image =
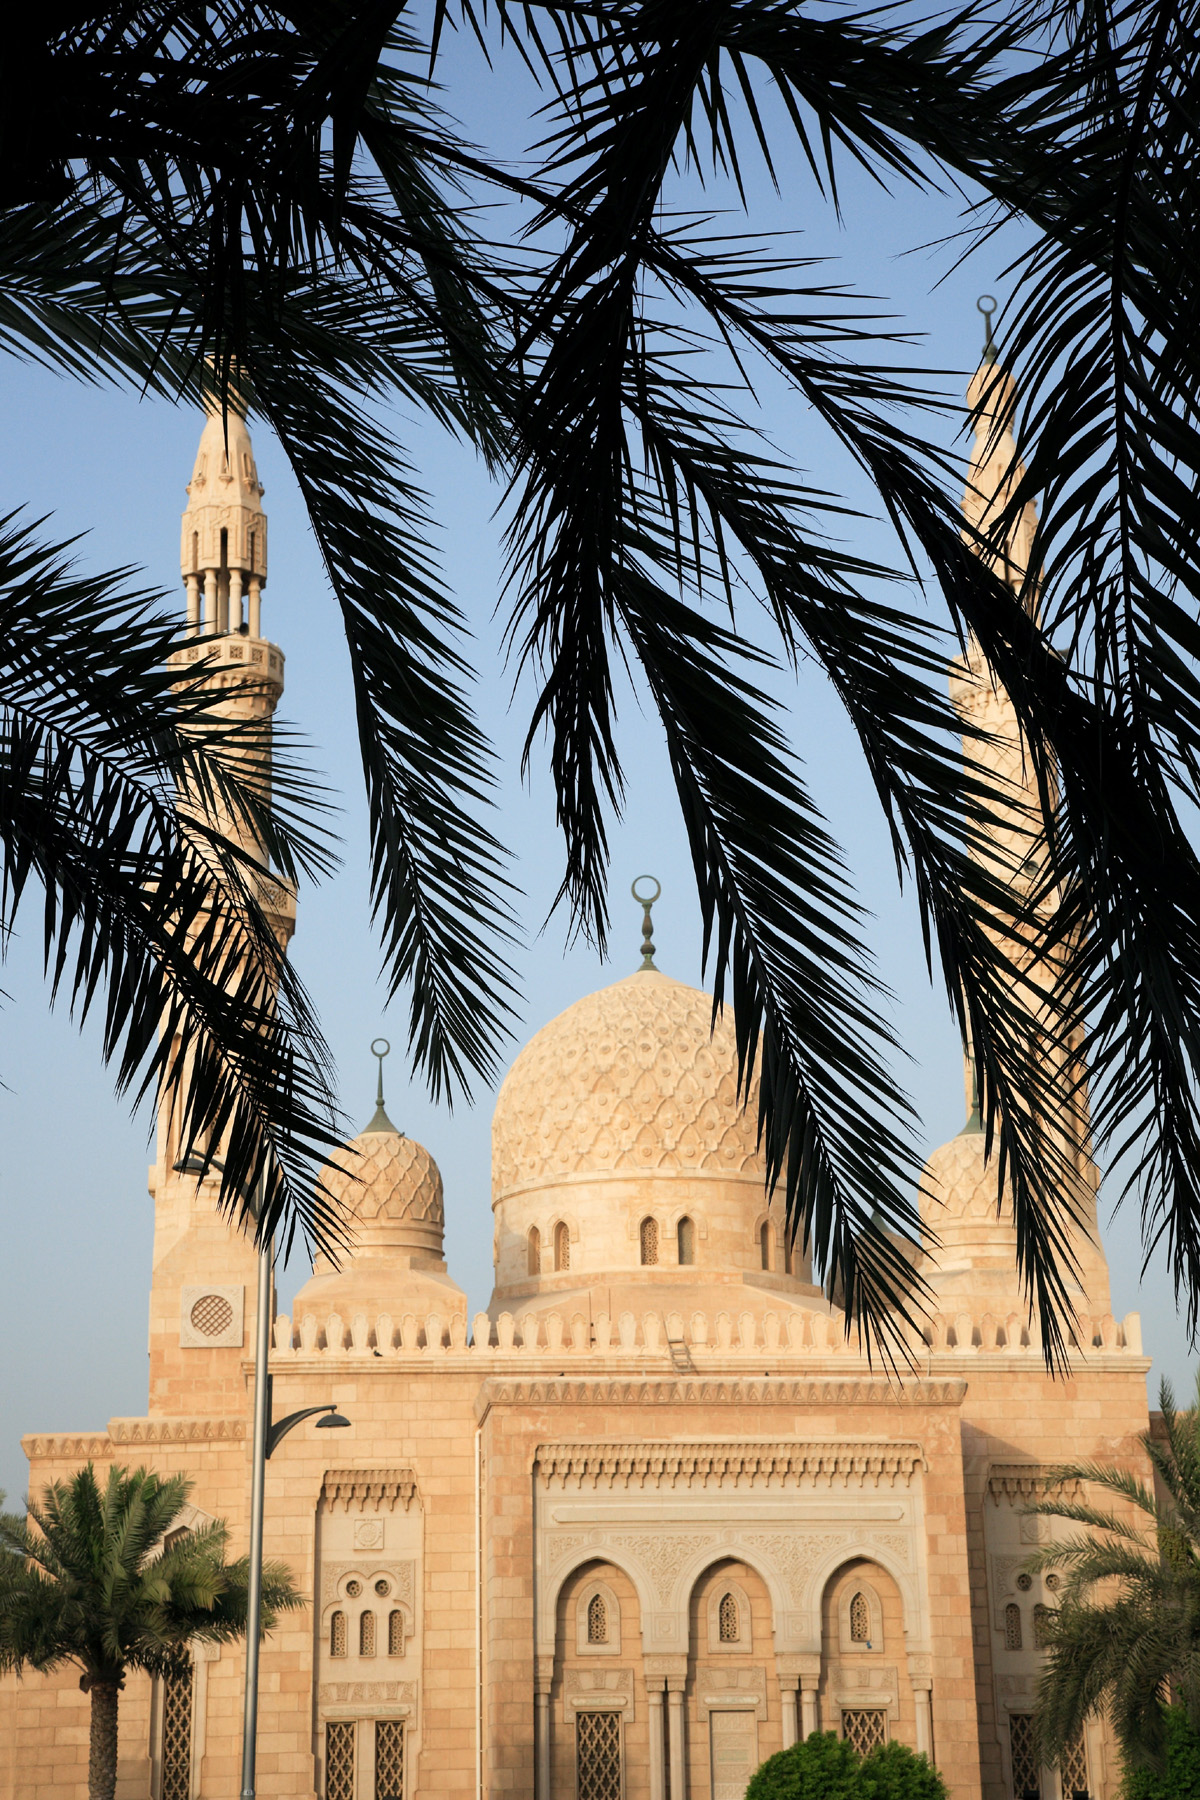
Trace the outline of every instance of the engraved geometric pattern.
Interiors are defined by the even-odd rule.
[[[1027,1713],[1009,1713],[1010,1743],[1014,1800],[1022,1800],[1025,1795],[1040,1795],[1040,1768],[1034,1749],[1034,1715]]]
[[[870,1750],[887,1742],[887,1715],[885,1709],[844,1709],[842,1713],[843,1736],[860,1755],[866,1755]]]
[[[333,1613],[330,1624],[330,1657],[341,1658],[348,1654],[347,1624],[345,1613],[339,1610]]]
[[[656,1219],[649,1217],[640,1222],[640,1261],[643,1266],[653,1266],[659,1263],[659,1227]]]
[[[747,1710],[715,1710],[710,1713],[711,1800],[744,1800],[747,1784],[758,1762],[756,1713]]]
[[[329,1721],[326,1726],[326,1789],[325,1800],[355,1800],[355,1747],[356,1725],[355,1721]]]
[[[1072,1795],[1088,1792],[1088,1775],[1085,1742],[1081,1731],[1068,1745],[1060,1765],[1061,1786],[1064,1800],[1072,1800]]]
[[[612,1711],[599,1712],[581,1711],[577,1714],[577,1800],[621,1800],[620,1714]]]
[[[389,1614],[388,1631],[388,1656],[402,1656],[404,1652],[404,1625],[403,1614],[398,1610],[394,1610]]]
[[[740,1634],[737,1602],[732,1593],[725,1593],[719,1602],[719,1641],[723,1643],[735,1643],[739,1641]]]
[[[203,1296],[194,1303],[190,1315],[190,1323],[197,1332],[206,1337],[216,1337],[228,1330],[233,1320],[233,1308],[223,1295],[210,1294]]]
[[[193,1671],[190,1667],[165,1677],[163,1687],[162,1771],[161,1800],[190,1800],[192,1720]]]
[[[606,1603],[602,1595],[596,1593],[589,1602],[587,1617],[587,1641],[591,1644],[604,1644],[608,1642],[607,1613]]]
[[[359,1632],[359,1653],[361,1657],[367,1658],[374,1657],[376,1650],[376,1641],[375,1618],[373,1611],[367,1610],[360,1615]]]
[[[850,1635],[852,1642],[869,1642],[870,1624],[868,1603],[864,1595],[859,1591],[852,1598],[849,1611]]]
[[[402,1800],[404,1789],[404,1726],[401,1720],[378,1720],[375,1729],[375,1800]]]
[[[757,1139],[757,1081],[743,1109],[737,1095],[737,1055],[731,1010],[726,1010],[712,1031],[712,997],[656,972],[638,973],[577,1002],[541,1029],[518,1056],[500,1091],[493,1118],[493,1189],[499,1197],[513,1186],[588,1171],[616,1173],[676,1169],[762,1177],[763,1167]]]
[[[331,1163],[322,1170],[321,1179],[335,1202],[343,1206],[353,1220],[365,1225],[398,1221],[406,1217],[437,1225],[444,1224],[443,1182],[439,1171],[428,1151],[416,1141],[398,1133],[362,1133],[347,1147],[342,1164]]]
[[[1020,1610],[1016,1603],[1009,1603],[1005,1609],[1005,1647],[1009,1650],[1016,1651],[1022,1649],[1022,1627]]]

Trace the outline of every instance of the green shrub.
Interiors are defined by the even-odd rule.
[[[1177,1704],[1163,1708],[1165,1748],[1165,1766],[1161,1771],[1147,1766],[1127,1767],[1122,1784],[1123,1800],[1200,1800],[1200,1736],[1190,1723],[1185,1709]]]
[[[942,1778],[926,1758],[895,1742],[878,1747],[863,1760],[849,1743],[831,1733],[816,1733],[763,1762],[746,1789],[746,1800],[947,1800],[947,1791]],[[1158,1796],[1147,1796],[1144,1800],[1158,1800]]]

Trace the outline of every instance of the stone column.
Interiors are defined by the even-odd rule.
[[[249,636],[256,638],[261,637],[261,589],[259,577],[251,575],[249,582],[248,615]]]
[[[661,1685],[650,1685],[648,1689],[648,1697],[650,1777],[650,1800],[664,1800],[665,1795],[663,1690]]]
[[[672,1680],[668,1690],[669,1712],[669,1755],[671,1800],[687,1800],[687,1784],[684,1752],[683,1683]]]
[[[232,633],[238,633],[242,622],[242,588],[243,582],[242,571],[238,568],[230,568],[229,575],[228,630]]]
[[[539,1690],[536,1695],[535,1736],[535,1800],[551,1800],[550,1723],[550,1692]]]
[[[781,1677],[782,1718],[782,1748],[787,1749],[796,1741],[797,1731],[797,1709],[799,1678],[795,1676]]]
[[[818,1708],[818,1683],[814,1680],[810,1681],[806,1679],[802,1683],[801,1706],[801,1736],[806,1738],[819,1729]]]
[[[918,1753],[924,1754],[933,1762],[933,1746],[931,1704],[931,1693],[929,1685],[919,1685],[914,1687],[914,1695],[916,1711],[916,1748]]]
[[[218,604],[217,573],[215,569],[210,568],[204,571],[204,631],[206,635],[216,634],[218,626]]]
[[[194,635],[199,629],[201,612],[200,579],[198,574],[188,574],[186,581],[187,605],[186,616],[190,634]]]

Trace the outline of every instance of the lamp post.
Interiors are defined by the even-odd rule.
[[[283,1437],[305,1419],[321,1413],[317,1428],[345,1428],[351,1423],[331,1403],[300,1409],[272,1423],[272,1379],[269,1369],[273,1251],[273,1237],[259,1244],[258,1261],[251,1505],[241,1800],[255,1800],[260,1637],[261,1633],[265,1464]],[[206,1165],[200,1157],[191,1156],[173,1166],[176,1172],[201,1177],[211,1169],[223,1172],[224,1165],[213,1157]],[[262,1211],[262,1184],[250,1204],[256,1222]]]

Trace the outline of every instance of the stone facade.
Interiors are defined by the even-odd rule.
[[[932,1755],[958,1800],[1115,1796],[1119,1774],[1105,1728],[1090,1728],[1069,1771],[1030,1769],[1027,1747],[1041,1612],[1054,1596],[1020,1567],[1043,1524],[1022,1514],[1042,1467],[1077,1457],[1137,1465],[1148,1413],[1138,1319],[1113,1320],[1084,1136],[1074,1162],[1089,1201],[1080,1210],[1076,1351],[1069,1376],[1050,1378],[1016,1282],[1012,1228],[972,1125],[933,1156],[922,1185],[924,1215],[943,1243],[928,1271],[937,1307],[902,1376],[874,1368],[766,1203],[752,1107],[740,1104],[732,1023],[712,1020],[710,998],[649,969],[583,999],[533,1037],[500,1090],[494,1123],[495,1296],[474,1320],[443,1259],[443,1185],[432,1158],[377,1115],[326,1177],[354,1216],[355,1248],[339,1270],[323,1262],[273,1334],[274,1415],[335,1399],[352,1424],[336,1434],[303,1426],[267,1465],[266,1544],[291,1565],[310,1605],[281,1622],[263,1649],[258,1791],[291,1799],[738,1800],[756,1763],[805,1732],[832,1728],[864,1744],[893,1736]],[[156,1209],[149,1414],[90,1433],[26,1437],[32,1490],[90,1459],[184,1471],[194,1480],[195,1520],[220,1515],[244,1544],[248,1520],[255,1253],[214,1216],[211,1191],[176,1173],[172,1120],[163,1118],[151,1187]],[[238,1791],[243,1660],[240,1648],[201,1654],[180,1692],[133,1677],[122,1699],[119,1800],[222,1800]],[[0,1800],[73,1800],[86,1794],[87,1701],[67,1672],[0,1685]],[[280,691],[283,658],[256,635],[266,536],[251,536],[259,493],[243,425],[234,437],[236,524],[255,631],[238,631],[238,571],[196,568],[212,520],[183,535],[192,615],[228,625],[213,667],[236,705]],[[978,696],[995,731],[1007,730],[1004,696]],[[982,425],[974,471],[981,482],[996,458]],[[963,709],[973,706],[969,657],[954,676]],[[208,481],[220,461],[210,422],[202,449]],[[279,895],[279,932],[291,933],[291,896]],[[213,504],[194,478],[189,509]]]

